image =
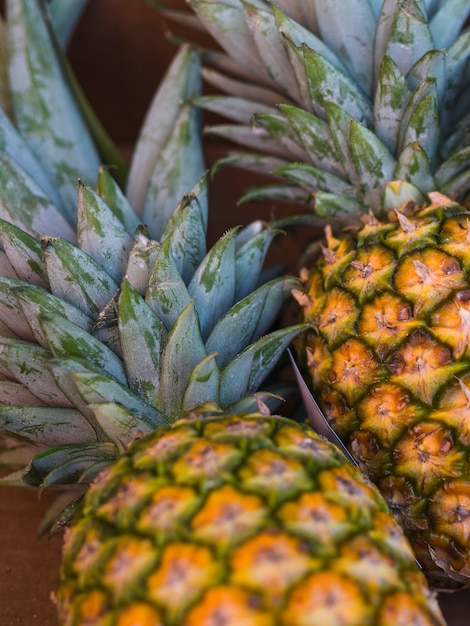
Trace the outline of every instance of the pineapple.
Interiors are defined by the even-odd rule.
[[[470,578],[468,427],[470,419],[468,377],[468,221],[469,176],[468,113],[470,32],[462,29],[470,12],[470,3],[420,0],[263,2],[189,0],[197,16],[225,51],[206,53],[206,78],[229,95],[199,97],[198,104],[231,118],[236,123],[213,127],[211,132],[253,149],[228,155],[224,163],[275,173],[282,181],[247,194],[248,198],[272,198],[308,203],[319,220],[327,221],[326,244],[315,242],[306,256],[320,256],[311,269],[303,269],[304,291],[294,291],[312,331],[297,341],[297,353],[312,389],[329,421],[380,489],[411,540],[418,559],[432,583],[440,589],[467,586]]]
[[[56,600],[62,625],[256,624],[443,625],[443,619],[407,541],[375,487],[336,449],[305,426],[268,412],[278,404],[279,384],[258,390],[285,349],[306,325],[269,331],[284,301],[299,281],[290,277],[264,275],[263,261],[277,228],[258,222],[230,230],[206,251],[207,203],[205,176],[196,178],[174,210],[171,204],[175,191],[202,167],[198,114],[186,101],[199,87],[198,59],[190,47],[181,48],[152,104],[130,169],[127,193],[139,207],[137,213],[105,167],[100,170],[95,188],[79,183],[75,230],[72,226],[73,210],[69,204],[45,204],[45,181],[59,170],[48,162],[47,175],[29,151],[31,167],[16,162],[10,184],[2,190],[3,214],[0,224],[2,274],[0,294],[2,399],[0,429],[8,439],[2,462],[19,468],[2,482],[62,490],[48,521],[56,531],[67,525],[62,573]],[[40,20],[32,0],[20,0],[27,11],[16,22]],[[14,202],[19,179],[28,210]],[[56,128],[48,114],[41,129],[45,137]],[[4,121],[12,139],[22,146],[22,137]],[[59,162],[52,135],[48,159]],[[20,118],[24,98],[12,98]],[[30,53],[31,40],[22,41]]]

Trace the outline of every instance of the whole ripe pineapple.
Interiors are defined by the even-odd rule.
[[[221,53],[206,52],[206,78],[231,95],[199,98],[199,105],[232,118],[237,123],[216,127],[210,130],[254,150],[231,154],[224,162],[276,174],[285,181],[251,192],[247,197],[295,200],[310,204],[316,216],[334,225],[357,224],[347,235],[327,230],[327,244],[313,244],[321,259],[311,270],[303,270],[305,291],[295,293],[313,330],[297,342],[297,353],[324,412],[356,458],[381,489],[393,512],[411,539],[418,558],[434,586],[452,588],[468,584],[470,575],[468,426],[470,419],[468,380],[468,218],[469,170],[468,115],[470,32],[462,29],[470,12],[470,2],[399,0],[301,1],[293,3],[261,1],[220,3],[204,0],[190,0],[196,15],[226,51]],[[231,19],[232,29],[224,28]]]
[[[57,169],[50,164],[61,152],[50,150],[49,172],[40,183],[42,169],[33,152],[27,151],[29,161],[16,162],[9,184],[2,189],[0,311],[2,326],[0,364],[2,369],[0,427],[7,440],[1,463],[21,468],[2,482],[64,489],[54,512],[56,530],[73,520],[66,539],[58,598],[60,621],[63,625],[260,624],[438,625],[444,622],[403,535],[376,489],[337,450],[306,427],[266,412],[275,395],[257,390],[291,340],[304,325],[268,332],[284,300],[297,281],[288,277],[263,280],[263,257],[277,230],[259,222],[227,232],[208,252],[205,247],[207,216],[205,181],[199,177],[171,214],[169,180],[175,189],[202,166],[197,114],[185,101],[198,87],[197,57],[190,48],[182,48],[157,94],[138,143],[128,182],[145,216],[146,228],[105,168],[100,171],[96,190],[79,184],[76,232],[72,227],[73,209],[45,203],[44,183]],[[9,10],[22,6],[26,11],[8,24],[12,38],[18,25],[42,24],[34,0],[11,0]],[[53,144],[56,97],[48,100],[46,119],[36,125]],[[27,143],[5,119],[2,127],[26,154]],[[56,82],[50,64],[39,82],[41,89]],[[24,38],[22,54],[35,58],[34,39]],[[24,100],[12,89],[15,114],[21,119]],[[15,200],[20,179],[27,210],[21,211]],[[39,30],[42,51],[51,49],[47,33]],[[163,116],[169,122],[167,136],[158,138]],[[142,158],[145,171],[135,166]]]

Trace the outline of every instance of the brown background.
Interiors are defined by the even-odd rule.
[[[71,44],[69,56],[80,80],[95,110],[125,156],[129,157],[142,120],[150,100],[165,69],[175,50],[166,37],[163,21],[144,0],[93,0],[87,10]],[[0,488],[0,626],[58,626],[50,596],[55,587],[60,559],[61,537],[38,539],[36,533],[42,516],[52,498],[47,493],[39,499],[37,494],[28,490]],[[230,226],[247,223],[255,217],[268,217],[273,207],[248,205],[237,207],[236,200],[256,179],[233,171],[222,171],[214,180],[211,193],[211,206],[210,237],[214,239]],[[467,626],[470,621],[470,592],[441,596],[441,602],[450,626]],[[302,244],[302,236],[297,240],[289,239],[273,250],[272,260],[287,260],[289,269],[295,270],[295,260]],[[213,142],[208,145],[208,163],[212,162],[223,150],[224,146]],[[171,6],[184,7],[184,0],[172,0]],[[277,217],[288,210],[276,208]]]

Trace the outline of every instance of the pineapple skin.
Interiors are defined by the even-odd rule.
[[[410,203],[389,222],[380,223],[373,216],[360,231],[335,237],[327,231],[327,244],[310,269],[303,268],[304,292],[294,293],[301,306],[301,317],[312,324],[312,329],[296,342],[296,352],[308,382],[330,423],[346,444],[361,467],[378,486],[396,518],[404,529],[431,584],[436,588],[451,589],[468,586],[470,579],[470,467],[468,461],[470,437],[470,345],[469,340],[470,286],[470,213],[463,207],[436,193],[430,194],[431,205],[425,206]]]
[[[119,461],[103,470],[87,492],[80,513],[66,533],[60,584],[57,596],[61,626],[77,626],[238,625],[392,626],[414,624],[433,626],[444,624],[440,611],[399,525],[389,513],[384,500],[368,479],[335,448],[307,426],[282,417],[246,414],[205,418],[196,415],[176,422],[170,429],[161,428],[138,440]]]

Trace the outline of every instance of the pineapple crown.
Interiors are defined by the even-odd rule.
[[[359,212],[383,211],[384,191],[389,181],[402,180],[406,186],[396,199],[389,191],[385,209],[398,208],[405,194],[421,202],[427,193],[437,190],[460,201],[465,200],[469,174],[468,113],[470,33],[462,30],[470,11],[469,0],[298,0],[294,2],[261,0],[220,2],[210,0],[188,0],[195,14],[193,24],[208,31],[224,51],[203,50],[204,78],[224,95],[206,95],[195,100],[199,106],[228,118],[229,123],[210,126],[208,132],[241,145],[250,151],[233,151],[218,163],[274,174],[279,182],[252,190],[244,196],[244,200],[275,199],[311,204],[319,218],[354,221]],[[180,19],[181,15],[170,11],[171,18]]]
[[[43,487],[89,482],[103,466],[120,455],[135,438],[159,426],[167,426],[203,404],[203,411],[248,412],[256,410],[261,399],[271,406],[278,403],[279,386],[262,393],[258,391],[291,340],[304,328],[303,324],[272,331],[271,327],[297,280],[264,270],[265,254],[280,229],[260,221],[228,230],[211,249],[207,249],[208,196],[198,110],[186,101],[200,90],[199,57],[189,45],[179,49],[150,106],[131,162],[125,194],[108,168],[100,166],[95,187],[74,178],[91,146],[99,158],[96,140],[76,99],[76,86],[64,75],[62,56],[35,0],[11,0],[7,29],[15,44],[9,74],[16,126],[0,114],[0,159],[5,165],[0,178],[0,356],[0,432],[5,436],[0,464],[19,470],[2,480],[7,484],[25,483]],[[61,134],[78,122],[87,139],[72,148],[86,152],[75,162],[72,150],[65,166]],[[37,37],[19,36],[38,20]],[[78,198],[73,211],[66,198],[73,187]],[[34,103],[40,110],[34,125],[28,126]],[[49,149],[40,158],[42,143]]]

